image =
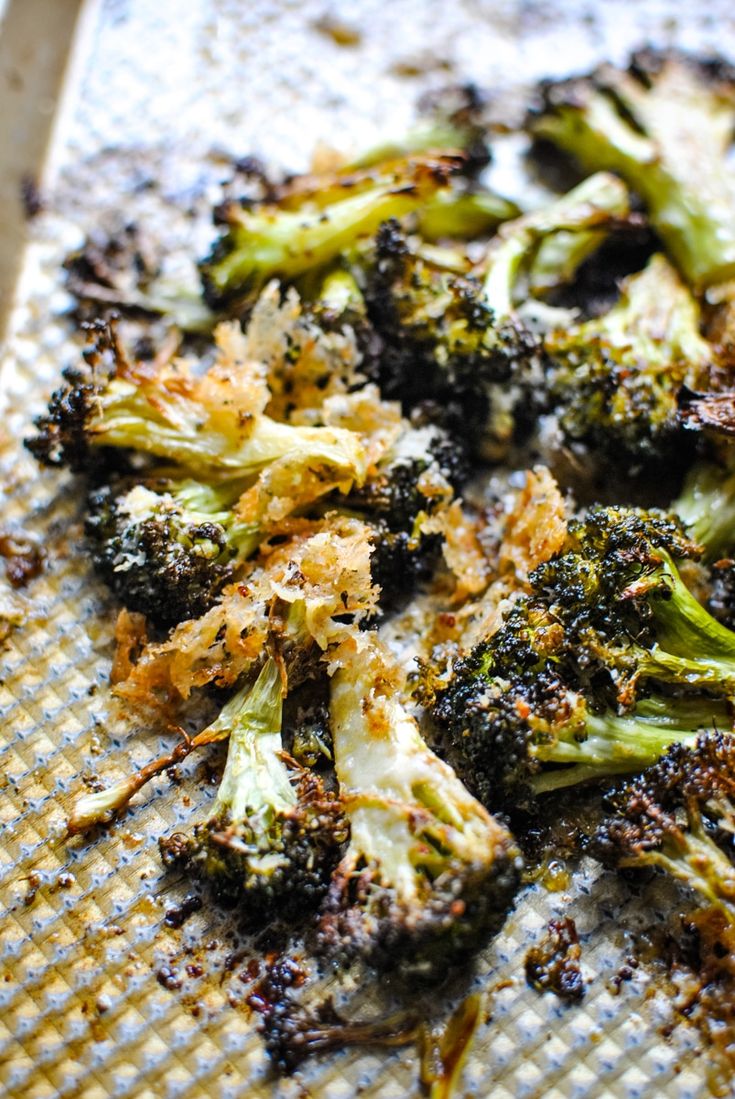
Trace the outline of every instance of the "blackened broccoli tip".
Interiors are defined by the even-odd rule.
[[[675,53],[646,50],[634,55],[627,71],[606,65],[586,77],[542,84],[539,103],[528,121],[532,132],[571,153],[587,172],[602,169],[618,173],[645,201],[650,220],[687,280],[698,289],[732,279],[735,274],[735,179],[727,158],[735,124],[735,74],[730,66]]]
[[[215,722],[217,735],[229,738],[228,755],[218,794],[209,820],[195,827],[191,836],[176,834],[160,843],[165,864],[180,864],[208,879],[217,892],[238,898],[251,911],[277,913],[315,905],[328,886],[329,877],[349,832],[338,796],[327,791],[318,775],[289,763],[283,752],[281,731],[282,713],[282,679],[278,662],[269,656],[254,684],[244,687],[225,707]]]
[[[590,845],[590,851],[607,863],[623,867],[657,867],[692,889],[711,908],[724,915],[729,926],[735,926],[735,869],[732,840],[735,823],[735,739],[730,733],[716,732],[701,736],[693,747],[673,746],[664,758],[630,782],[618,788],[607,798],[611,813],[599,826]]]
[[[361,172],[325,178],[320,189],[306,191],[299,206],[292,197],[278,204],[248,207],[231,204],[227,210],[228,226],[200,268],[207,303],[214,309],[225,307],[234,300],[248,302],[270,279],[277,277],[285,283],[327,266],[374,233],[382,222],[393,217],[400,218],[421,208],[435,193],[448,186],[450,176],[464,163],[461,156],[440,153],[404,158]]]
[[[401,958],[406,969],[429,978],[445,975],[452,959],[476,946],[483,933],[500,924],[518,886],[522,859],[508,829],[488,815],[448,767],[423,742],[416,721],[396,695],[389,659],[378,644],[369,642],[337,671],[332,681],[332,721],[336,770],[350,826],[350,842],[326,896],[318,932],[318,949],[341,965],[359,955],[382,967]]]
[[[108,486],[91,493],[85,527],[96,568],[118,599],[129,609],[144,613],[159,625],[168,625],[201,615],[208,610],[225,584],[232,578],[237,566],[255,550],[263,534],[256,524],[241,522],[231,509],[240,492],[230,486],[214,486],[187,480],[179,482],[164,481],[151,487],[141,484],[120,492]]]
[[[567,441],[587,443],[596,453],[611,453],[636,466],[651,460],[670,460],[687,449],[680,423],[678,398],[682,387],[700,388],[715,358],[715,351],[700,334],[700,312],[698,304],[664,256],[655,254],[643,271],[626,279],[619,300],[606,314],[550,333],[544,339],[547,362],[545,377],[549,403]]]

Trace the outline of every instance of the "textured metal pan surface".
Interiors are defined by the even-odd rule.
[[[116,710],[108,691],[114,608],[80,558],[79,488],[70,477],[39,473],[18,443],[61,369],[79,353],[68,323],[60,267],[64,252],[99,221],[122,216],[154,227],[173,253],[201,254],[209,231],[199,215],[211,201],[232,157],[252,152],[292,169],[304,167],[317,140],[342,148],[361,147],[408,122],[419,91],[462,77],[496,89],[511,111],[532,79],[587,67],[604,56],[617,60],[645,41],[735,53],[735,22],[729,3],[710,2],[706,16],[686,3],[507,3],[361,0],[329,6],[322,0],[187,0],[104,0],[98,10],[74,100],[66,107],[57,181],[27,251],[3,369],[0,408],[7,406],[0,434],[1,527],[21,526],[44,542],[48,567],[19,599],[26,618],[0,650],[0,1082],[9,1096],[316,1096],[333,1099],[361,1094],[384,1098],[417,1094],[414,1052],[347,1050],[309,1065],[292,1081],[273,1082],[253,1019],[244,1007],[254,951],[229,914],[205,905],[177,929],[171,913],[190,890],[160,870],[156,838],[190,818],[213,793],[204,762],[180,768],[180,782],[154,781],[123,821],[89,840],[62,841],[65,803],[85,773],[109,781],[159,754],[166,742]],[[659,922],[677,897],[663,886],[646,892],[643,903],[589,864],[560,893],[529,886],[499,938],[478,959],[474,983],[488,990],[489,1021],[481,1026],[459,1094],[507,1099],[693,1098],[707,1093],[707,1062],[696,1033],[680,1025],[664,1040],[672,1006],[642,971],[616,993],[612,980],[625,958],[628,930]],[[580,1007],[568,1008],[525,987],[523,953],[553,915],[573,914],[580,930],[587,994]],[[329,23],[349,28],[351,35],[329,33]]]

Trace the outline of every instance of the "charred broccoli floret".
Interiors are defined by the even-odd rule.
[[[247,518],[259,519],[279,499],[289,498],[294,506],[315,499],[334,488],[347,489],[365,479],[366,459],[358,434],[342,428],[295,426],[275,421],[263,413],[269,394],[260,374],[249,372],[250,364],[236,357],[240,351],[235,330],[224,325],[217,330],[220,358],[203,376],[196,376],[182,361],[153,369],[149,363],[130,363],[111,329],[103,325],[97,345],[85,354],[88,370],[67,372],[67,384],[52,396],[48,414],[36,420],[37,436],[26,443],[38,460],[50,465],[67,465],[78,471],[92,468],[91,453],[99,448],[116,448],[140,453],[170,463],[201,481],[217,484],[250,482]]]
[[[119,493],[109,486],[91,493],[85,528],[91,544],[94,565],[113,592],[129,609],[142,612],[159,624],[170,624],[201,615],[211,606],[220,590],[233,576],[236,566],[256,549],[264,534],[256,523],[240,521],[233,509],[244,486],[213,486],[188,480],[137,485]]]
[[[735,176],[727,159],[735,124],[735,76],[731,67],[720,61],[702,61],[682,55],[645,50],[635,54],[627,72],[605,65],[590,76],[541,85],[541,103],[529,119],[532,132],[571,153],[586,171],[606,170],[616,172],[644,199],[651,220],[687,280],[699,288],[735,277]]]
[[[683,582],[677,564],[699,557],[699,548],[688,540],[675,517],[660,512],[621,507],[605,508],[592,508],[583,519],[570,522],[568,544],[563,552],[535,569],[529,580],[544,611],[552,616],[561,633],[560,658],[579,684],[599,683],[600,677],[615,685],[618,701],[626,705],[633,701],[640,685],[651,679],[690,689],[704,690],[729,699],[735,689],[735,634],[721,625],[699,603]]]
[[[383,344],[379,380],[387,395],[399,397],[408,407],[429,398],[454,407],[465,437],[475,438],[476,446],[485,457],[495,458],[503,454],[513,434],[515,409],[527,398],[531,404],[540,381],[539,339],[517,315],[518,293],[543,239],[559,231],[604,230],[605,225],[627,213],[627,191],[618,180],[601,174],[546,208],[504,224],[474,277],[444,270],[419,251],[412,249],[396,222],[387,222],[377,233],[374,253],[367,271],[366,300],[370,319]]]
[[[196,827],[191,838],[176,834],[160,843],[164,862],[183,864],[207,878],[220,893],[237,895],[250,911],[301,910],[305,904],[314,905],[327,887],[329,876],[348,833],[339,799],[325,790],[317,775],[286,763],[281,737],[283,683],[277,660],[268,657],[255,683],[244,687],[224,708],[214,723],[220,737],[229,737],[227,763],[209,821]]]
[[[619,713],[610,707],[595,709],[585,695],[566,686],[552,665],[531,667],[511,680],[495,673],[493,638],[457,667],[452,680],[436,701],[434,713],[439,722],[448,758],[478,797],[490,806],[518,807],[531,804],[537,795],[592,780],[601,780],[620,773],[638,771],[659,759],[671,743],[694,744],[699,730],[732,725],[725,706],[712,700],[652,696],[640,701],[632,713]],[[505,633],[519,629],[520,608],[499,632]],[[498,648],[508,641],[507,637],[498,637]],[[539,664],[543,655],[532,653]]]
[[[546,335],[544,343],[548,358],[546,377],[550,406],[567,441],[586,443],[593,454],[611,454],[635,467],[653,459],[669,459],[687,447],[678,416],[678,396],[683,385],[697,390],[705,380],[715,352],[700,334],[699,306],[663,255],[654,255],[645,270],[625,280],[618,303],[606,314]]]
[[[232,202],[219,211],[226,228],[208,259],[201,266],[205,297],[211,307],[217,309],[239,302],[248,304],[273,276],[286,282],[325,267],[375,232],[382,221],[420,209],[436,192],[447,186],[451,174],[463,165],[462,157],[429,154],[382,163],[375,168],[311,180],[311,186],[294,186],[275,203],[251,207]]]
[[[705,910],[715,916],[714,924],[723,921],[731,935],[735,927],[735,865],[733,857],[733,834],[735,830],[735,738],[722,732],[700,737],[694,747],[674,746],[661,761],[608,797],[612,814],[598,827],[590,849],[606,862],[622,867],[656,867],[688,886],[704,900]]]
[[[518,599],[499,628],[456,667],[452,679],[434,706],[452,760],[490,805],[511,793],[516,798],[622,770],[637,770],[658,757],[670,742],[688,742],[699,728],[732,726],[726,706],[707,695],[730,701],[735,687],[735,635],[718,623],[687,589],[675,563],[698,555],[674,517],[628,508],[592,508],[584,518],[571,521],[563,550],[529,574],[530,593]],[[655,684],[666,684],[685,696],[666,698]],[[542,765],[551,763],[568,765],[552,772]]]
[[[331,711],[336,772],[350,828],[350,844],[334,875],[319,926],[319,948],[342,963],[357,954],[384,965],[406,957],[429,975],[443,975],[450,957],[475,945],[484,930],[502,917],[518,884],[520,857],[511,835],[472,798],[454,773],[424,744],[416,721],[398,697],[396,668],[378,640],[367,639],[344,654],[332,681]]]

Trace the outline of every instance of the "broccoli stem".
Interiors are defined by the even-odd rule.
[[[275,815],[287,812],[297,805],[297,794],[290,780],[288,770],[281,757],[282,749],[281,734],[283,699],[282,681],[279,667],[274,657],[268,657],[254,685],[244,687],[227,705],[217,721],[223,727],[230,727],[227,761],[212,815],[238,823],[248,818],[261,817],[266,827]]]
[[[735,473],[712,464],[700,463],[690,471],[678,500],[673,503],[672,508],[683,522],[693,540],[704,548],[706,560],[713,561],[730,552],[735,544]]]
[[[420,234],[424,239],[432,242],[444,238],[452,238],[462,240],[472,240],[492,232],[499,224],[519,216],[520,211],[516,204],[489,191],[470,191],[464,192],[438,191],[418,213],[418,226]]]
[[[649,598],[657,629],[657,639],[651,650],[640,652],[640,664],[643,674],[692,686],[707,688],[727,697],[735,696],[735,633],[718,622],[696,599],[683,582],[673,562],[666,552],[658,549],[663,564],[650,577],[628,589],[628,594],[652,585]]]
[[[490,245],[485,263],[484,288],[486,297],[499,321],[513,314],[515,289],[524,266],[532,263],[533,257],[544,238],[563,230],[577,234],[595,229],[599,232],[615,218],[622,218],[629,213],[628,193],[624,184],[614,176],[604,173],[597,173],[551,204],[503,225]],[[573,253],[567,252],[568,258],[574,254],[580,263],[589,253],[582,248]]]
[[[534,793],[542,793],[610,775],[641,770],[659,760],[672,743],[694,746],[701,729],[711,727],[718,717],[727,724],[727,714],[723,707],[715,704],[708,708],[699,701],[671,699],[649,699],[639,705],[636,713],[629,715],[586,713],[583,735],[577,736],[573,730],[568,737],[548,744],[531,744],[530,754],[541,762],[568,763],[574,765],[560,770],[541,773],[530,780]]]

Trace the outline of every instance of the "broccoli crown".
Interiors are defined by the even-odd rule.
[[[615,453],[616,462],[624,454],[629,462],[639,464],[653,458],[673,457],[683,444],[677,397],[683,386],[699,387],[713,359],[713,350],[699,334],[699,306],[663,256],[655,254],[644,271],[625,280],[619,302],[606,314],[546,336],[544,344],[548,356],[547,381],[550,403],[568,440],[588,442],[593,449]]]
[[[232,203],[219,212],[227,228],[201,266],[205,297],[211,308],[241,308],[252,301],[255,294],[274,276],[286,282],[324,268],[376,231],[382,221],[418,210],[438,191],[447,186],[450,177],[464,162],[461,156],[428,153],[382,163],[373,168],[305,181],[300,189],[297,181],[274,203],[252,206]]]
[[[90,467],[90,428],[96,415],[100,396],[116,372],[116,365],[123,362],[124,355],[118,341],[114,325],[101,323],[86,326],[94,336],[94,343],[83,352],[84,366],[67,367],[63,372],[64,384],[52,393],[47,412],[33,420],[38,433],[25,441],[25,445],[37,460],[47,466],[66,466],[75,471],[84,471]]]
[[[571,153],[587,171],[615,171],[645,200],[651,221],[687,280],[698,287],[725,281],[735,276],[735,180],[727,159],[735,122],[735,74],[727,64],[645,49],[634,55],[627,72],[606,65],[587,77],[541,84],[539,105],[529,119],[532,132]]]
[[[735,870],[732,839],[735,823],[735,737],[721,732],[700,736],[694,747],[674,745],[660,761],[631,782],[615,790],[607,799],[612,813],[598,828],[589,848],[605,861],[622,866],[657,866],[689,886],[705,900],[706,904],[722,911],[730,925],[735,924]]]
[[[534,570],[529,581],[544,605],[564,629],[563,651],[567,665],[584,684],[603,674],[615,686],[619,703],[632,703],[640,683],[652,678],[688,689],[700,688],[730,698],[735,688],[735,635],[718,623],[696,600],[684,583],[675,562],[698,557],[700,549],[687,539],[677,518],[660,512],[621,507],[591,509],[584,519],[569,523],[569,549]]]
[[[726,707],[701,692],[732,698],[735,636],[715,621],[686,588],[673,561],[698,554],[674,516],[628,508],[592,508],[584,518],[570,521],[564,550],[530,573],[531,592],[517,599],[499,629],[456,665],[452,678],[433,706],[451,759],[487,804],[530,800],[535,793],[648,765],[672,742],[691,743],[698,729],[731,724]],[[670,684],[688,695],[668,698],[652,690],[656,682]],[[545,764],[567,765],[551,772]]]
[[[315,904],[324,892],[348,831],[339,798],[325,790],[320,777],[295,766],[291,770],[283,754],[281,737],[282,689],[280,668],[275,658],[268,657],[254,685],[243,688],[225,708],[216,721],[218,734],[230,737],[227,762],[210,820],[195,827],[192,837],[176,835],[162,842],[163,861],[181,863],[210,881],[218,893],[237,896],[250,911],[271,913]]]
[[[370,318],[384,344],[381,383],[387,395],[396,396],[409,403],[454,391],[477,392],[489,381],[504,381],[509,378],[516,357],[524,352],[531,336],[512,327],[497,328],[495,316],[477,280],[442,270],[411,250],[398,221],[385,221],[376,234],[374,252],[367,274],[366,301]]]
[[[236,564],[256,548],[260,534],[255,524],[239,523],[230,508],[239,494],[238,489],[212,487],[191,481],[173,483],[164,481],[150,488],[141,484],[119,493],[110,485],[91,493],[85,528],[91,544],[94,564],[115,595],[131,610],[143,612],[160,625],[169,625],[207,612],[224,585],[232,578]]]
[[[477,938],[502,916],[519,882],[520,856],[511,835],[472,798],[450,768],[436,757],[423,742],[416,721],[397,697],[396,668],[378,642],[369,637],[345,656],[332,681],[332,711],[335,765],[350,826],[350,843],[329,888],[319,926],[319,949],[343,963],[358,954],[378,964],[395,964],[396,956],[405,957],[407,965],[428,976],[444,975],[449,959],[477,944]]]

